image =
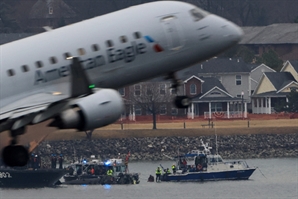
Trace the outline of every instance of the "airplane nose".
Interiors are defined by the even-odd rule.
[[[221,28],[225,30],[226,34],[225,33],[224,37],[229,38],[227,39],[233,43],[238,43],[242,38],[244,33],[243,32],[243,31],[240,27],[233,23],[232,22],[228,22],[228,23],[222,26]]]

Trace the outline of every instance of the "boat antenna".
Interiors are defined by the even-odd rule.
[[[217,135],[216,131],[215,130],[215,135],[216,149],[216,155],[218,155],[218,148]]]

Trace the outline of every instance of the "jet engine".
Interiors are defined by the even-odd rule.
[[[61,129],[72,129],[74,128],[83,131],[97,128],[108,125],[118,120],[122,113],[124,109],[123,101],[122,98],[117,91],[110,89],[101,89],[96,92],[92,94],[82,98],[77,99],[72,108],[66,110],[60,113],[54,120],[50,125],[57,127]]]

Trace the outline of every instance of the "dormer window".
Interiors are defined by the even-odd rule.
[[[49,14],[53,14],[53,7],[49,7]]]
[[[195,95],[197,93],[197,89],[195,84],[191,84],[190,87],[190,93],[191,95]]]

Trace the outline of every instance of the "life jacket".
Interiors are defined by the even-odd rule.
[[[107,171],[107,175],[112,175],[113,173],[114,172],[110,169]]]
[[[161,174],[161,169],[157,169],[156,172],[156,174]]]

